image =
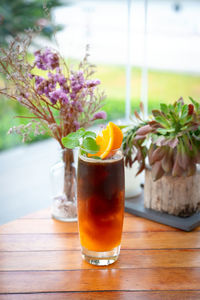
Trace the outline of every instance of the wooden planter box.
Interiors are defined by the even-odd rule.
[[[151,169],[146,169],[145,172],[144,200],[144,205],[146,208],[174,215],[183,217],[190,216],[196,212],[200,211],[200,170],[198,169],[196,173],[192,176],[188,177],[174,177],[165,175],[157,181],[153,181],[151,173]]]

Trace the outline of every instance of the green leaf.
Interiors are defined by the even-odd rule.
[[[81,153],[84,154],[90,153],[93,154],[97,153],[100,147],[96,144],[96,139],[95,141],[96,135],[97,134],[91,131],[87,131],[83,128],[80,128],[80,129],[67,135],[66,137],[62,138],[62,142],[65,147],[71,149],[78,147],[81,147]]]
[[[177,131],[176,130],[175,128],[174,128],[170,128],[166,130],[170,133]]]
[[[167,127],[171,126],[170,125],[167,120],[163,117],[159,116],[156,116],[155,119],[156,121],[163,125]]]
[[[168,132],[168,130],[163,128],[159,128],[158,127],[157,132],[163,135],[167,134]]]
[[[157,131],[158,132],[161,134],[165,135],[167,133],[171,133],[175,132],[175,128],[166,128],[168,129],[162,128],[158,128]]]
[[[98,152],[100,148],[98,144],[97,146],[95,139],[91,138],[92,137],[88,137],[84,139],[82,145],[83,148],[85,149],[82,149],[88,153],[94,154]]]
[[[174,111],[174,105],[170,104],[169,105],[169,109],[172,111]]]
[[[168,106],[166,104],[162,103],[161,102],[160,107],[161,111],[166,114],[168,113]]]
[[[70,138],[69,135],[67,136],[62,138],[62,142],[64,146],[65,147],[71,149],[73,149],[79,146],[80,145],[79,140],[74,138]]]
[[[174,124],[172,122],[177,123],[175,122],[178,122],[176,120],[176,116],[173,110],[171,110],[168,117],[169,117],[170,121],[172,124],[170,125]],[[176,125],[172,125],[174,126]]]
[[[177,105],[177,113],[180,113],[182,110],[182,106],[183,106],[181,102],[178,102]]]
[[[73,132],[67,135],[66,137],[70,138],[71,139],[78,139],[84,136],[85,132],[86,132],[84,128],[81,128],[79,129],[75,132]]]
[[[188,105],[186,104],[185,103],[182,107],[181,118],[185,118],[188,114]]]
[[[191,97],[189,97],[190,101],[192,102],[195,107],[196,111],[198,111],[200,106],[200,104],[197,102]]]
[[[158,110],[152,110],[152,113],[154,117],[161,116],[162,116],[162,112],[161,112]]]
[[[182,132],[184,130],[188,130],[188,126],[187,125],[182,127],[181,128]]]
[[[191,121],[192,121],[193,117],[192,115],[188,115],[185,120],[185,123],[187,123]]]
[[[85,133],[85,129],[83,128],[81,128],[75,132],[73,132],[69,134],[65,137],[62,138],[62,142],[63,144],[66,148],[73,149],[79,146],[80,146],[79,140]]]
[[[122,129],[126,128],[130,125],[118,125],[119,128]]]
[[[83,137],[85,138],[88,137],[96,138],[96,133],[91,131],[86,131]]]

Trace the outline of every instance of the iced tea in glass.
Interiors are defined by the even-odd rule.
[[[89,263],[97,265],[107,265],[116,261],[118,257],[120,250],[124,213],[124,164],[123,157],[120,151],[115,150],[115,154],[108,159],[102,160],[91,158],[81,155],[79,155],[78,168],[78,183],[77,190],[78,212],[78,216],[79,232],[83,258]]]

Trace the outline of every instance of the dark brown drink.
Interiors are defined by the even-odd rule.
[[[82,247],[90,251],[101,252],[111,251],[113,249],[120,246],[122,232],[124,212],[124,166],[123,157],[119,151],[113,158],[104,160],[91,159],[80,155],[78,165],[78,187],[77,191],[78,207],[78,216],[80,239]]]

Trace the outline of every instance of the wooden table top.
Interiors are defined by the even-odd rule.
[[[17,299],[22,300],[33,300],[88,299],[110,299],[114,300],[121,299],[150,299],[154,300],[161,299],[200,299],[200,227],[188,233],[125,213],[125,217],[122,241],[122,247],[119,259],[116,263],[107,267],[95,267],[82,260],[80,252],[80,247],[76,222],[70,223],[64,223],[51,219],[50,210],[48,209],[27,216],[4,225],[0,226],[0,299],[11,300]]]

